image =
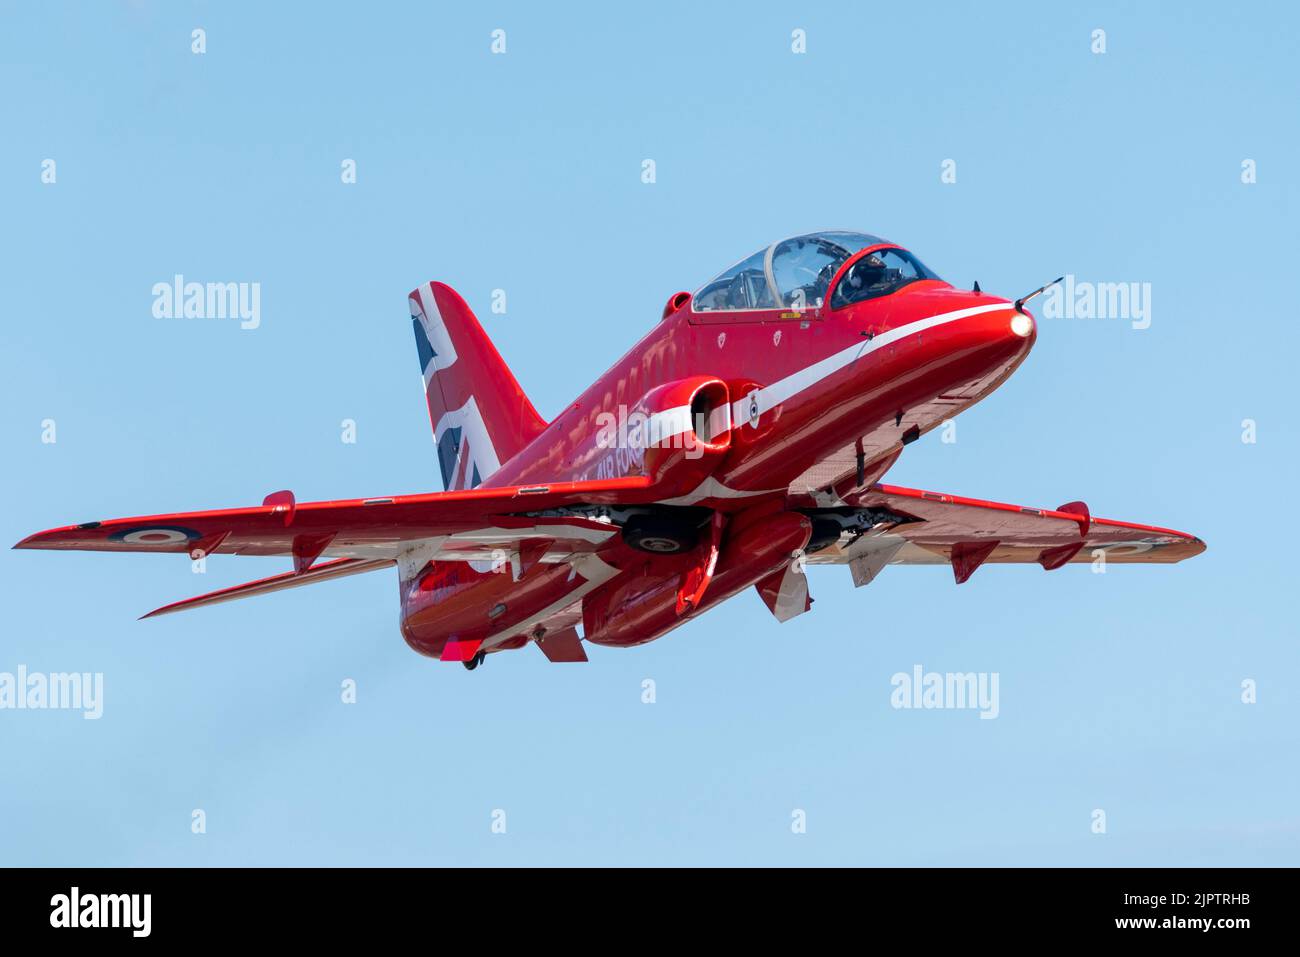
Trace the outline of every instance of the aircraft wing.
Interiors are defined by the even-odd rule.
[[[1104,553],[1106,563],[1174,563],[1205,551],[1205,544],[1194,536],[1166,528],[1093,517],[1083,502],[1071,502],[1053,509],[1019,506],[877,483],[857,496],[854,505],[882,509],[906,519],[900,523],[881,527],[856,539],[845,539],[806,558],[809,564],[850,564],[856,584],[866,584],[886,564],[951,564],[958,583],[964,582],[983,563],[1038,563],[1049,571],[1068,563],[1091,563]]]
[[[153,515],[88,522],[41,531],[20,541],[14,548],[69,550],[293,556],[296,571],[305,571],[322,555],[363,559],[395,558],[412,542],[442,538],[438,558],[471,560],[490,557],[493,548],[526,540],[546,540],[555,547],[588,552],[618,531],[615,526],[588,518],[571,516],[528,516],[579,504],[633,504],[654,500],[648,477],[527,485],[351,500],[296,503],[291,492],[272,493],[257,507]]]

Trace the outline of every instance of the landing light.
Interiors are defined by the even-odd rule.
[[[1012,318],[1010,323],[1011,331],[1016,335],[1023,338],[1028,337],[1033,330],[1033,323],[1031,318],[1027,315],[1021,312],[1016,312]]]

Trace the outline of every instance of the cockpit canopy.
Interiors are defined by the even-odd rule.
[[[776,242],[731,267],[695,293],[692,308],[697,312],[773,309],[805,310],[823,306],[831,280],[845,262],[863,249],[887,242],[877,237],[849,231],[826,231],[792,237]],[[853,265],[835,291],[833,305],[835,309],[851,303],[888,294],[914,280],[939,278],[910,254],[894,246],[867,255]]]

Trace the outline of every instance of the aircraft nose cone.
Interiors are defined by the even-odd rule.
[[[1020,311],[1012,309],[1009,313],[998,313],[991,333],[999,351],[1009,351],[1014,355],[1022,358],[1032,350],[1037,338],[1037,320],[1028,310]]]
[[[960,341],[967,345],[963,361],[954,367],[957,378],[968,377],[966,381],[952,391],[965,394],[971,382],[979,382],[981,388],[993,381],[998,380],[1022,361],[1033,348],[1037,334],[1037,323],[1030,313],[1015,310],[1009,301],[989,310],[986,298],[979,306],[987,310],[966,318],[960,334]]]
[[[1003,308],[972,317],[972,332],[980,338],[987,349],[999,354],[1009,353],[1023,355],[1032,349],[1036,341],[1038,328],[1036,318],[1027,310],[1017,311],[1009,301]]]
[[[1031,315],[1026,312],[1022,312],[1016,311],[1013,315],[1010,321],[1010,330],[1016,336],[1023,339],[1027,339],[1034,335],[1036,325]]]
[[[1037,338],[1037,320],[1028,310],[1016,310],[1011,302],[1004,301],[990,304],[987,297],[972,299],[971,310],[974,314],[963,320],[964,329],[981,350],[1001,356],[1008,353],[1022,354],[1031,350]]]

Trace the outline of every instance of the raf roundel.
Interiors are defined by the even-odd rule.
[[[197,531],[175,526],[164,526],[162,527],[144,527],[125,530],[111,535],[109,539],[127,544],[159,545],[187,543],[201,537]]]

